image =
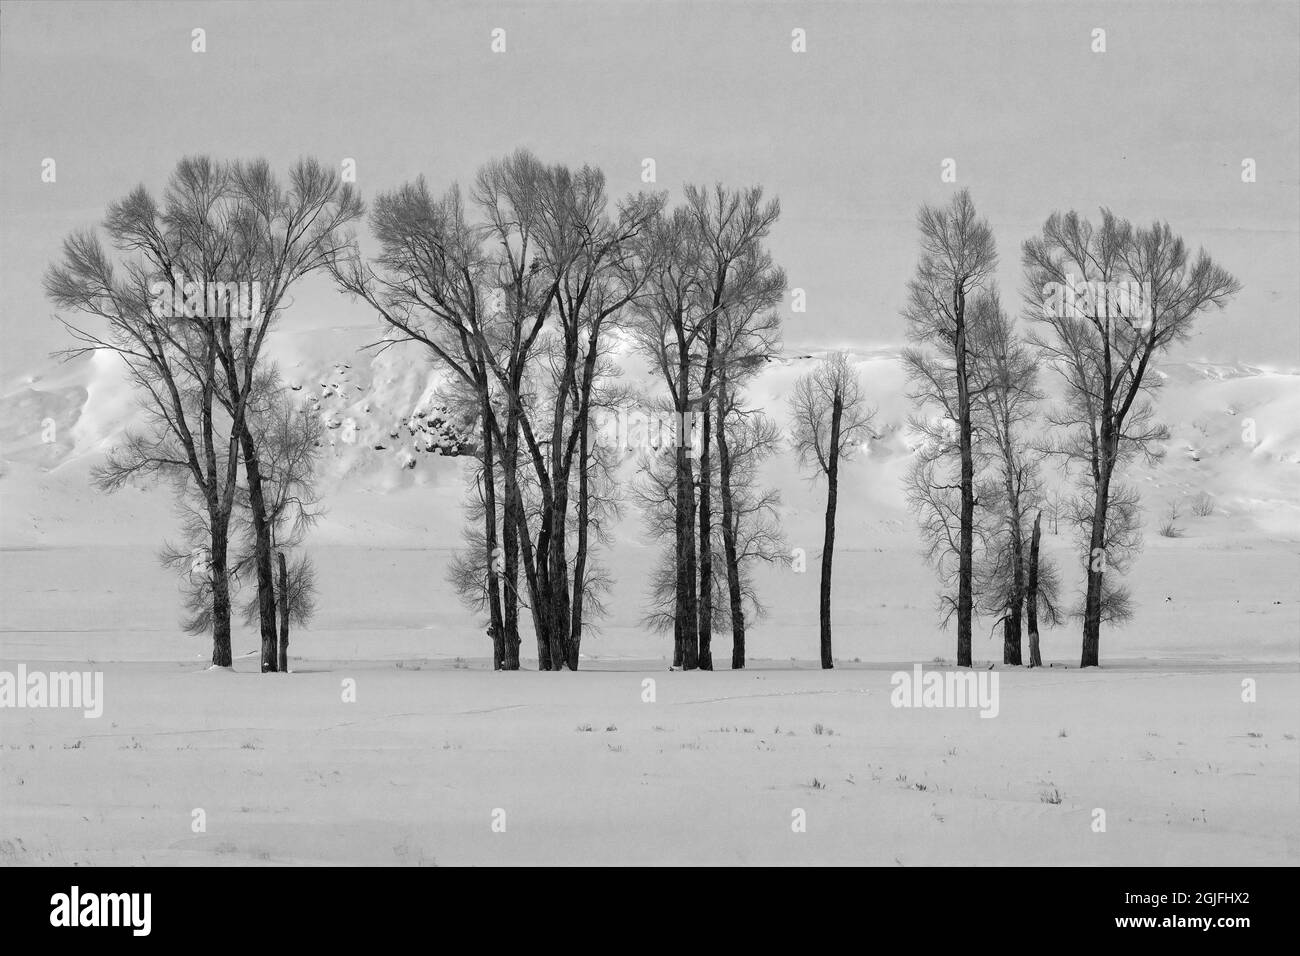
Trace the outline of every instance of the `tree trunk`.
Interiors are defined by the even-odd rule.
[[[496,514],[496,472],[494,456],[494,443],[490,404],[485,382],[480,384],[483,388],[481,402],[483,449],[483,475],[484,521],[489,613],[489,631],[493,647],[493,670],[503,669],[505,658],[505,632],[501,604],[501,591],[498,570],[498,561],[502,557],[498,549]]]
[[[1105,544],[1105,526],[1108,504],[1108,483],[1104,480],[1096,485],[1093,518],[1087,559],[1087,582],[1081,662],[1081,667],[1099,666],[1099,639],[1103,582],[1106,565]]]
[[[518,584],[519,580],[519,529],[516,512],[511,501],[511,490],[515,484],[518,461],[518,428],[516,404],[512,396],[507,396],[508,403],[504,455],[502,461],[505,497],[502,520],[502,545],[504,553],[503,619],[504,635],[504,653],[503,670],[518,670],[520,665],[519,606]]]
[[[282,550],[278,555],[279,584],[278,591],[279,631],[278,663],[280,672],[288,673],[287,657],[289,638],[289,581],[285,554]]]
[[[518,670],[520,666],[519,654],[521,642],[518,631],[519,609],[518,587],[519,555],[518,533],[513,510],[507,500],[502,514],[504,563],[504,585],[502,590],[504,641],[504,670]]]
[[[702,404],[699,510],[699,588],[698,609],[699,631],[699,669],[713,670],[711,648],[711,629],[713,609],[712,580],[712,537],[710,455],[710,433],[711,419],[709,403],[705,400]]]
[[[570,670],[578,670],[582,633],[582,618],[584,601],[585,573],[588,546],[589,502],[589,471],[587,418],[584,413],[579,424],[578,456],[579,480],[577,522],[577,539],[573,577],[573,592],[570,635],[568,645],[568,658]]]
[[[519,653],[521,642],[519,634],[519,582],[520,534],[528,534],[522,513],[517,512],[513,505],[514,492],[517,487],[517,473],[519,458],[519,410],[518,395],[522,379],[522,364],[518,358],[519,325],[514,326],[515,343],[512,347],[509,369],[510,387],[506,395],[507,409],[504,442],[504,457],[502,462],[506,500],[503,516],[504,577],[505,585],[503,596],[503,625],[505,629],[505,670],[519,670]]]
[[[566,529],[561,526],[553,530],[550,546],[551,560],[550,573],[551,599],[551,615],[548,624],[552,670],[564,670],[569,665],[568,654],[568,643],[571,607],[568,586],[567,550],[565,541]],[[567,511],[567,495],[565,495],[565,507]]]
[[[973,548],[974,503],[971,407],[966,360],[966,331],[964,319],[965,290],[960,283],[954,290],[954,313],[956,317],[955,362],[959,410],[960,495],[959,575],[957,609],[957,666],[972,666]]]
[[[219,506],[213,501],[210,505],[210,525],[211,529],[208,566],[212,589],[213,643],[212,662],[213,666],[232,667],[231,626],[231,603],[228,570],[228,517],[220,512]]]
[[[548,573],[549,595],[548,633],[552,671],[565,670],[569,663],[568,652],[571,609],[567,555],[567,514],[569,491],[569,472],[562,460],[563,436],[561,426],[557,424],[552,435],[551,503],[548,545]]]
[[[1004,637],[1003,664],[1017,666],[1022,665],[1022,613],[1020,604],[1017,600],[1007,608],[1003,621]]]
[[[699,652],[698,635],[698,609],[696,597],[697,570],[694,531],[694,500],[693,467],[685,449],[679,447],[677,451],[678,459],[678,520],[680,527],[678,540],[677,611],[681,632],[681,666],[686,670],[697,669]]]
[[[255,554],[258,585],[258,599],[261,642],[261,672],[274,672],[278,670],[278,637],[276,623],[275,593],[270,521],[267,514],[261,477],[259,456],[250,428],[245,420],[240,429],[240,441],[244,457],[245,473],[249,494],[249,504],[255,535]]]
[[[734,508],[731,487],[731,466],[730,453],[726,435],[726,395],[725,380],[720,380],[717,404],[718,408],[716,422],[720,467],[720,490],[722,505],[722,527],[733,640],[731,669],[743,669],[745,665],[745,626],[735,533]]]
[[[232,667],[231,630],[231,606],[228,559],[229,525],[238,470],[234,444],[229,446],[224,488],[218,489],[217,466],[214,440],[213,407],[216,385],[217,344],[211,326],[209,326],[205,364],[205,379],[201,402],[201,440],[207,479],[203,483],[208,510],[210,535],[209,558],[209,571],[212,588],[213,632],[213,666]],[[166,380],[179,400],[171,374],[167,371]]]
[[[691,435],[688,397],[690,378],[690,360],[684,342],[679,342],[679,361],[675,407],[678,417],[676,457],[677,465],[677,496],[676,500],[677,542],[676,612],[681,638],[680,666],[688,671],[698,667],[699,648],[698,638],[697,571],[694,534],[695,510],[693,463],[687,449],[691,448]]]
[[[531,590],[532,604],[531,613],[538,646],[540,670],[549,671],[561,665],[552,657],[550,636],[550,603],[551,599],[548,562],[550,514],[543,508],[539,530],[535,546],[535,557],[534,585]]]
[[[1020,666],[1022,662],[1022,608],[1024,600],[1024,592],[1023,543],[1020,535],[1018,509],[1014,509],[1012,519],[1015,525],[1012,542],[1013,577],[1012,588],[1004,624],[1004,643],[1003,662],[1007,665]]]
[[[831,618],[831,587],[838,486],[839,438],[843,407],[842,396],[837,389],[833,400],[831,434],[828,455],[827,475],[828,481],[828,493],[821,567],[820,594],[820,650],[821,666],[824,670],[833,668]]]
[[[1032,531],[1029,555],[1028,580],[1025,600],[1026,608],[1030,657],[1029,667],[1042,667],[1042,662],[1040,654],[1037,609],[1041,510],[1036,515]]]
[[[538,649],[539,671],[549,671],[552,665],[548,632],[548,619],[549,594],[546,571],[546,526],[549,519],[543,511],[541,524],[536,541],[531,538],[526,523],[522,497],[516,488],[516,525],[519,530],[520,549],[532,548],[533,554],[531,570],[525,550],[525,571],[528,578],[530,602],[530,614]]]
[[[563,666],[563,655],[554,653],[554,644],[552,640],[552,600],[550,543],[553,533],[553,511],[548,490],[544,485],[539,518],[539,526],[534,547],[534,583],[531,589],[533,623],[539,646],[539,661],[544,661],[543,670],[553,670]],[[543,466],[534,454],[534,466],[540,473]],[[526,514],[520,495],[518,509],[520,514]],[[522,528],[525,522],[521,517],[520,523]]]

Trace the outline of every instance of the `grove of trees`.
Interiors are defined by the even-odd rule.
[[[765,611],[754,569],[789,562],[779,495],[766,478],[765,462],[789,452],[826,493],[819,590],[818,651],[822,668],[832,668],[832,578],[838,502],[865,470],[846,481],[840,466],[875,437],[872,391],[847,353],[830,351],[794,381],[784,429],[749,392],[761,371],[782,353],[780,311],[788,279],[767,248],[782,209],[760,186],[686,185],[677,204],[660,192],[611,197],[600,169],[545,163],[525,149],[483,164],[467,187],[414,180],[374,196],[367,211],[355,189],[318,161],[299,160],[281,181],[266,163],[181,159],[159,199],[142,186],[109,205],[101,230],[70,235],[45,284],[74,343],[65,354],[114,353],[144,407],[143,426],[126,434],[94,474],[103,490],[156,480],[173,490],[181,536],[159,555],[182,576],[188,630],[213,636],[212,665],[230,667],[232,615],[238,605],[260,634],[262,671],[287,671],[289,625],[310,619],[317,575],[304,544],[321,508],[316,484],[323,429],[318,412],[297,404],[266,347],[297,283],[317,273],[372,312],[385,331],[381,347],[419,350],[444,376],[438,401],[463,427],[455,446],[466,459],[466,528],[448,577],[466,606],[485,617],[495,670],[518,670],[525,630],[531,626],[540,670],[575,670],[613,580],[610,530],[632,502],[660,555],[647,584],[645,626],[671,636],[674,667],[713,670],[715,636],[730,632],[731,668],[745,667],[749,630]],[[1166,432],[1154,417],[1155,365],[1207,309],[1224,306],[1239,284],[1203,251],[1194,256],[1165,223],[1137,227],[1103,209],[1096,225],[1076,213],[1052,213],[1021,249],[1024,309],[1018,323],[1002,304],[993,229],[964,189],[942,206],[922,205],[917,221],[921,250],[902,313],[914,453],[904,489],[940,584],[941,620],[955,620],[957,665],[972,666],[975,619],[1001,627],[1003,664],[1041,666],[1039,623],[1082,622],[1082,666],[1098,665],[1101,626],[1132,615],[1132,598],[1122,581],[1141,542],[1139,498],[1124,469],[1136,456],[1158,459]],[[1082,596],[1067,609],[1063,571],[1041,549],[1062,518],[1074,529]],[[659,425],[656,442],[636,441],[606,423],[629,416]],[[648,385],[624,384],[626,362],[644,362]]]

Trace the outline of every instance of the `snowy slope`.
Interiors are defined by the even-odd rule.
[[[1165,459],[1155,466],[1135,465],[1130,476],[1143,490],[1148,534],[1133,580],[1141,605],[1135,624],[1104,639],[1103,655],[1296,659],[1296,574],[1300,566],[1300,376],[1293,370],[1193,363],[1160,368],[1159,415],[1172,429]],[[324,586],[319,617],[297,647],[300,653],[328,657],[483,656],[482,626],[457,603],[443,579],[449,552],[459,544],[464,463],[406,427],[415,411],[430,411],[440,374],[417,345],[363,351],[379,333],[351,327],[277,332],[273,348],[284,378],[302,402],[332,425],[320,483],[327,514],[312,538]],[[0,400],[0,529],[4,641],[21,641],[27,653],[163,659],[202,659],[202,642],[178,635],[175,585],[152,558],[173,521],[168,491],[146,486],[105,497],[89,485],[90,469],[140,413],[111,356],[45,364],[22,380],[5,383]],[[843,471],[836,564],[837,654],[845,659],[900,660],[951,655],[952,638],[937,626],[935,581],[919,557],[919,544],[900,484],[910,459],[905,424],[911,410],[897,348],[853,351],[867,393],[879,409],[874,438]],[[764,570],[758,579],[773,612],[752,632],[751,653],[776,660],[812,657],[824,487],[807,481],[788,454],[770,463],[764,476],[783,493],[782,517],[789,543],[809,554],[809,573]],[[630,507],[604,559],[617,578],[609,616],[586,647],[593,657],[659,658],[667,642],[641,627],[644,581],[657,553]],[[821,352],[791,346],[754,381],[749,397],[782,421],[793,381]],[[1076,630],[1069,626],[1046,636],[1046,654],[1070,661],[1078,654]],[[1171,500],[1182,502],[1182,538],[1160,538],[1154,530]],[[1045,545],[1072,569],[1071,544],[1063,530]],[[1201,491],[1215,498],[1215,514],[1195,518],[1188,503]],[[977,654],[998,655],[986,624],[977,639]],[[628,383],[652,387],[643,369],[628,361]],[[1238,569],[1232,594],[1218,587],[1227,566]],[[1255,442],[1242,440],[1248,420],[1253,421]]]

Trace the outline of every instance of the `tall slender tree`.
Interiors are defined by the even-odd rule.
[[[687,186],[685,205],[657,216],[648,234],[647,273],[644,293],[635,306],[634,340],[666,384],[681,436],[676,448],[677,488],[674,496],[677,586],[674,663],[687,669],[712,669],[712,633],[714,613],[712,534],[714,530],[712,483],[712,446],[717,431],[713,421],[719,379],[729,363],[742,357],[724,352],[728,310],[744,311],[745,304],[784,286],[784,274],[774,266],[764,244],[781,211],[778,200],[765,201],[760,186],[736,191],[717,185],[709,189]],[[693,431],[698,439],[698,487],[692,443],[686,439]]]
[[[162,205],[141,185],[108,208],[102,227],[120,256],[116,260],[92,231],[77,233],[65,240],[62,258],[45,274],[46,293],[56,306],[89,317],[93,322],[60,319],[77,344],[62,353],[66,359],[101,350],[119,356],[127,377],[142,398],[148,419],[145,431],[129,433],[95,473],[96,484],[110,492],[137,478],[178,480],[184,512],[198,522],[207,539],[200,562],[188,562],[188,575],[201,577],[200,600],[210,600],[210,611],[191,606],[191,625],[212,627],[212,665],[226,667],[232,665],[229,533],[239,459],[239,428],[222,414],[218,325],[205,315],[206,296],[198,275],[186,277],[184,264],[210,256],[212,230],[197,233],[184,227],[195,209],[208,207],[218,175],[210,163],[183,161],[172,175]],[[192,509],[185,499],[193,493],[202,504]],[[177,295],[188,304],[173,307]]]
[[[842,351],[826,356],[814,369],[796,379],[790,402],[792,425],[792,442],[801,466],[812,469],[815,476],[825,476],[828,488],[821,565],[819,602],[821,667],[826,670],[833,667],[831,612],[831,591],[840,462],[850,458],[856,448],[872,436],[871,425],[876,413],[867,403],[857,374]]]
[[[939,406],[954,424],[958,467],[959,514],[958,519],[956,602],[958,666],[970,666],[973,605],[973,554],[975,531],[975,466],[972,431],[973,390],[972,385],[972,344],[969,331],[969,304],[989,280],[997,261],[992,232],[986,220],[978,216],[968,190],[962,190],[942,209],[923,204],[918,216],[922,252],[914,278],[908,283],[908,301],[904,311],[908,337],[915,345],[903,356],[918,401]]]
[[[342,182],[339,173],[312,159],[301,159],[290,168],[285,184],[278,180],[265,160],[232,163],[225,175],[229,185],[219,204],[225,208],[195,208],[182,228],[201,233],[219,212],[229,225],[230,244],[222,247],[213,242],[214,254],[188,265],[208,282],[219,280],[223,269],[258,287],[257,306],[243,323],[217,321],[217,338],[226,387],[224,394],[240,443],[254,531],[263,671],[278,671],[279,659],[272,517],[256,438],[244,411],[265,360],[264,349],[271,329],[294,285],[309,274],[331,268],[338,255],[350,243],[349,227],[363,215],[363,205],[352,186]],[[228,253],[232,266],[223,263]]]
[[[1038,388],[1039,355],[1019,338],[1009,315],[1002,308],[996,292],[978,298],[974,307],[981,312],[971,321],[970,330],[973,346],[973,361],[980,366],[974,376],[982,384],[975,394],[973,431],[976,443],[987,444],[990,475],[983,505],[990,513],[990,535],[986,544],[983,594],[985,609],[997,615],[1003,627],[1003,664],[1019,666],[1022,662],[1023,609],[1025,604],[1028,533],[1026,514],[1042,500],[1038,455],[1029,440],[1028,429],[1042,396]]]
[[[1076,468],[1084,492],[1075,509],[1084,539],[1085,588],[1081,666],[1098,666],[1100,629],[1104,619],[1127,609],[1127,592],[1110,581],[1109,571],[1121,572],[1139,537],[1136,518],[1137,493],[1119,481],[1124,465],[1138,455],[1155,460],[1168,431],[1155,421],[1150,396],[1160,380],[1151,374],[1155,361],[1188,336],[1198,316],[1210,308],[1223,308],[1241,285],[1203,250],[1194,255],[1165,222],[1138,228],[1103,209],[1097,226],[1075,212],[1051,214],[1039,235],[1024,242],[1022,256],[1028,300],[1036,303],[1027,316],[1040,325],[1034,340],[1065,384],[1065,398],[1047,417],[1056,434],[1051,449]]]
[[[318,415],[294,404],[274,365],[262,371],[247,404],[246,419],[255,441],[261,474],[266,527],[270,535],[270,546],[277,557],[277,576],[274,594],[277,611],[277,671],[287,672],[290,624],[307,624],[315,610],[316,570],[310,556],[300,550],[307,533],[323,513],[316,491],[316,474],[324,428]],[[233,565],[236,578],[257,567],[256,525],[252,521],[248,488],[244,485],[237,496],[235,515],[243,544]],[[260,618],[260,591],[243,609],[246,623]]]

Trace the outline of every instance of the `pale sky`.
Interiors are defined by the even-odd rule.
[[[1203,245],[1245,285],[1227,311],[1208,317],[1183,357],[1300,367],[1300,5],[1295,2],[957,3],[580,3],[290,2],[4,2],[0,6],[0,316],[4,332],[0,373],[7,388],[64,342],[40,281],[68,231],[100,222],[107,204],[142,182],[159,194],[169,171],[184,153],[267,159],[281,171],[299,155],[356,160],[363,199],[424,173],[436,189],[470,180],[480,162],[526,144],[545,161],[599,165],[614,196],[640,188],[641,159],[656,160],[658,187],[678,196],[683,181],[763,184],[784,206],[770,246],[795,287],[806,289],[808,313],[788,316],[784,336],[791,345],[887,344],[903,340],[900,310],[916,258],[915,208],[967,185],[996,232],[1004,304],[1020,309],[1019,246],[1053,209],[1107,207],[1136,221],[1164,218],[1195,247]],[[371,316],[320,280],[299,291],[288,323],[371,324]],[[940,164],[956,159],[957,186],[940,182]],[[205,29],[207,52],[191,53],[191,29]],[[57,183],[40,182],[44,158],[57,161]],[[490,52],[492,29],[506,30],[506,53]],[[794,28],[806,30],[807,53],[790,51]],[[1106,53],[1091,52],[1093,28],[1106,30]],[[1257,182],[1240,181],[1244,158],[1256,160]]]

